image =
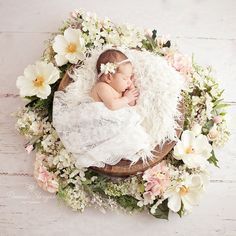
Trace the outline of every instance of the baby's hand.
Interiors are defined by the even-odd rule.
[[[131,77],[131,82],[132,82],[128,88],[126,89],[130,90],[137,87],[135,87],[136,76],[134,73]]]
[[[137,99],[139,95],[139,93],[137,89],[135,88],[133,88],[133,89],[125,91],[124,93],[124,97],[127,97],[128,98],[128,102],[131,102],[137,100]]]
[[[131,80],[134,84],[137,79],[136,74],[132,74],[131,79]]]

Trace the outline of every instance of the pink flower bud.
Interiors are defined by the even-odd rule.
[[[222,122],[222,116],[218,115],[219,116],[215,116],[213,119],[213,121],[216,125],[217,124]]]
[[[33,149],[34,148],[32,144],[31,144],[27,146],[26,146],[25,150],[26,150],[29,155]]]
[[[213,126],[210,130],[207,136],[210,141],[213,141],[217,139],[219,132],[218,132],[216,127]]]

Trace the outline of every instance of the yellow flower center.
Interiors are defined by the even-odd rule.
[[[75,52],[77,47],[76,48],[76,44],[72,43],[70,43],[67,47],[67,52],[70,53],[74,53]]]
[[[190,154],[194,152],[194,150],[191,146],[185,149],[186,154]]]
[[[182,196],[187,194],[189,190],[190,189],[185,186],[183,186],[179,189],[181,190],[179,191],[181,196]]]
[[[44,77],[42,76],[37,76],[35,80],[33,82],[35,87],[41,87],[43,85],[44,81]]]

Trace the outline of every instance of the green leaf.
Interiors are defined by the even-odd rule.
[[[181,207],[179,211],[177,212],[180,217],[182,217],[183,216],[185,212],[183,203],[181,200]]]
[[[131,196],[127,195],[121,195],[123,196],[113,197],[111,198],[115,199],[118,204],[124,208],[130,210],[130,211],[134,210],[143,209],[141,208],[137,205],[138,200],[135,198]]]
[[[154,29],[152,32],[152,39],[155,40],[157,36],[157,30]]]
[[[219,104],[213,107],[216,109],[219,109],[231,106],[228,104]]]
[[[66,192],[64,187],[61,187],[63,186],[59,183],[58,193],[57,191],[56,195],[61,199],[65,199],[66,197]]]
[[[31,101],[24,106],[26,107],[33,107],[34,105],[39,99],[37,96],[26,96],[25,98],[30,100]]]
[[[214,106],[218,105],[218,104],[224,100],[225,99],[219,99],[214,102]]]
[[[218,115],[224,116],[228,113],[225,112],[222,112]]]
[[[221,97],[224,91],[224,88],[223,91],[222,89],[218,95],[220,97]]]
[[[215,155],[214,151],[212,150],[211,154],[213,155],[208,159],[208,162],[214,165],[219,168],[220,168],[218,165],[218,160]]]
[[[168,205],[168,199],[165,200],[159,205],[158,206],[156,209],[155,213],[154,214],[150,212],[151,207],[150,206],[149,212],[155,217],[160,219],[164,219],[168,220],[169,210],[167,203]]]
[[[213,126],[214,124],[213,120],[208,120],[204,126],[203,126],[202,130],[203,134],[205,134],[206,135]]]

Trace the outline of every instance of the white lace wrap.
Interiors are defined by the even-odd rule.
[[[73,73],[69,76],[75,81],[66,87],[66,93],[60,91],[56,91],[53,103],[53,124],[66,149],[76,157],[77,164],[83,166],[95,166],[102,167],[105,163],[112,164],[116,164],[121,158],[125,158],[135,162],[140,158],[146,159],[152,157],[151,152],[157,144],[162,144],[168,140],[177,140],[176,133],[176,129],[179,128],[176,121],[181,115],[177,108],[177,106],[181,98],[181,91],[184,87],[183,78],[172,67],[168,65],[165,59],[157,55],[151,53],[119,48],[122,51],[128,56],[134,66],[137,77],[137,86],[141,92],[136,106],[113,111],[107,109],[103,103],[99,102],[92,102],[88,95],[97,78],[96,69],[96,61],[101,52],[109,48],[109,46],[104,48],[91,51],[90,57],[86,58],[83,65],[78,68],[74,68]]]
[[[54,96],[53,117],[53,124],[56,129],[59,136],[67,151],[71,152],[76,159],[76,165],[82,167],[87,167],[91,166],[104,167],[105,164],[115,165],[122,159],[127,159],[134,163],[138,161],[140,157],[137,153],[142,152],[145,162],[148,155],[151,159],[152,155],[150,152],[150,138],[143,128],[140,124],[142,120],[136,111],[131,107],[127,107],[114,111],[110,110],[101,102],[95,102],[89,97],[79,104],[73,106],[69,106],[65,98],[65,94],[61,91],[57,91]]]

